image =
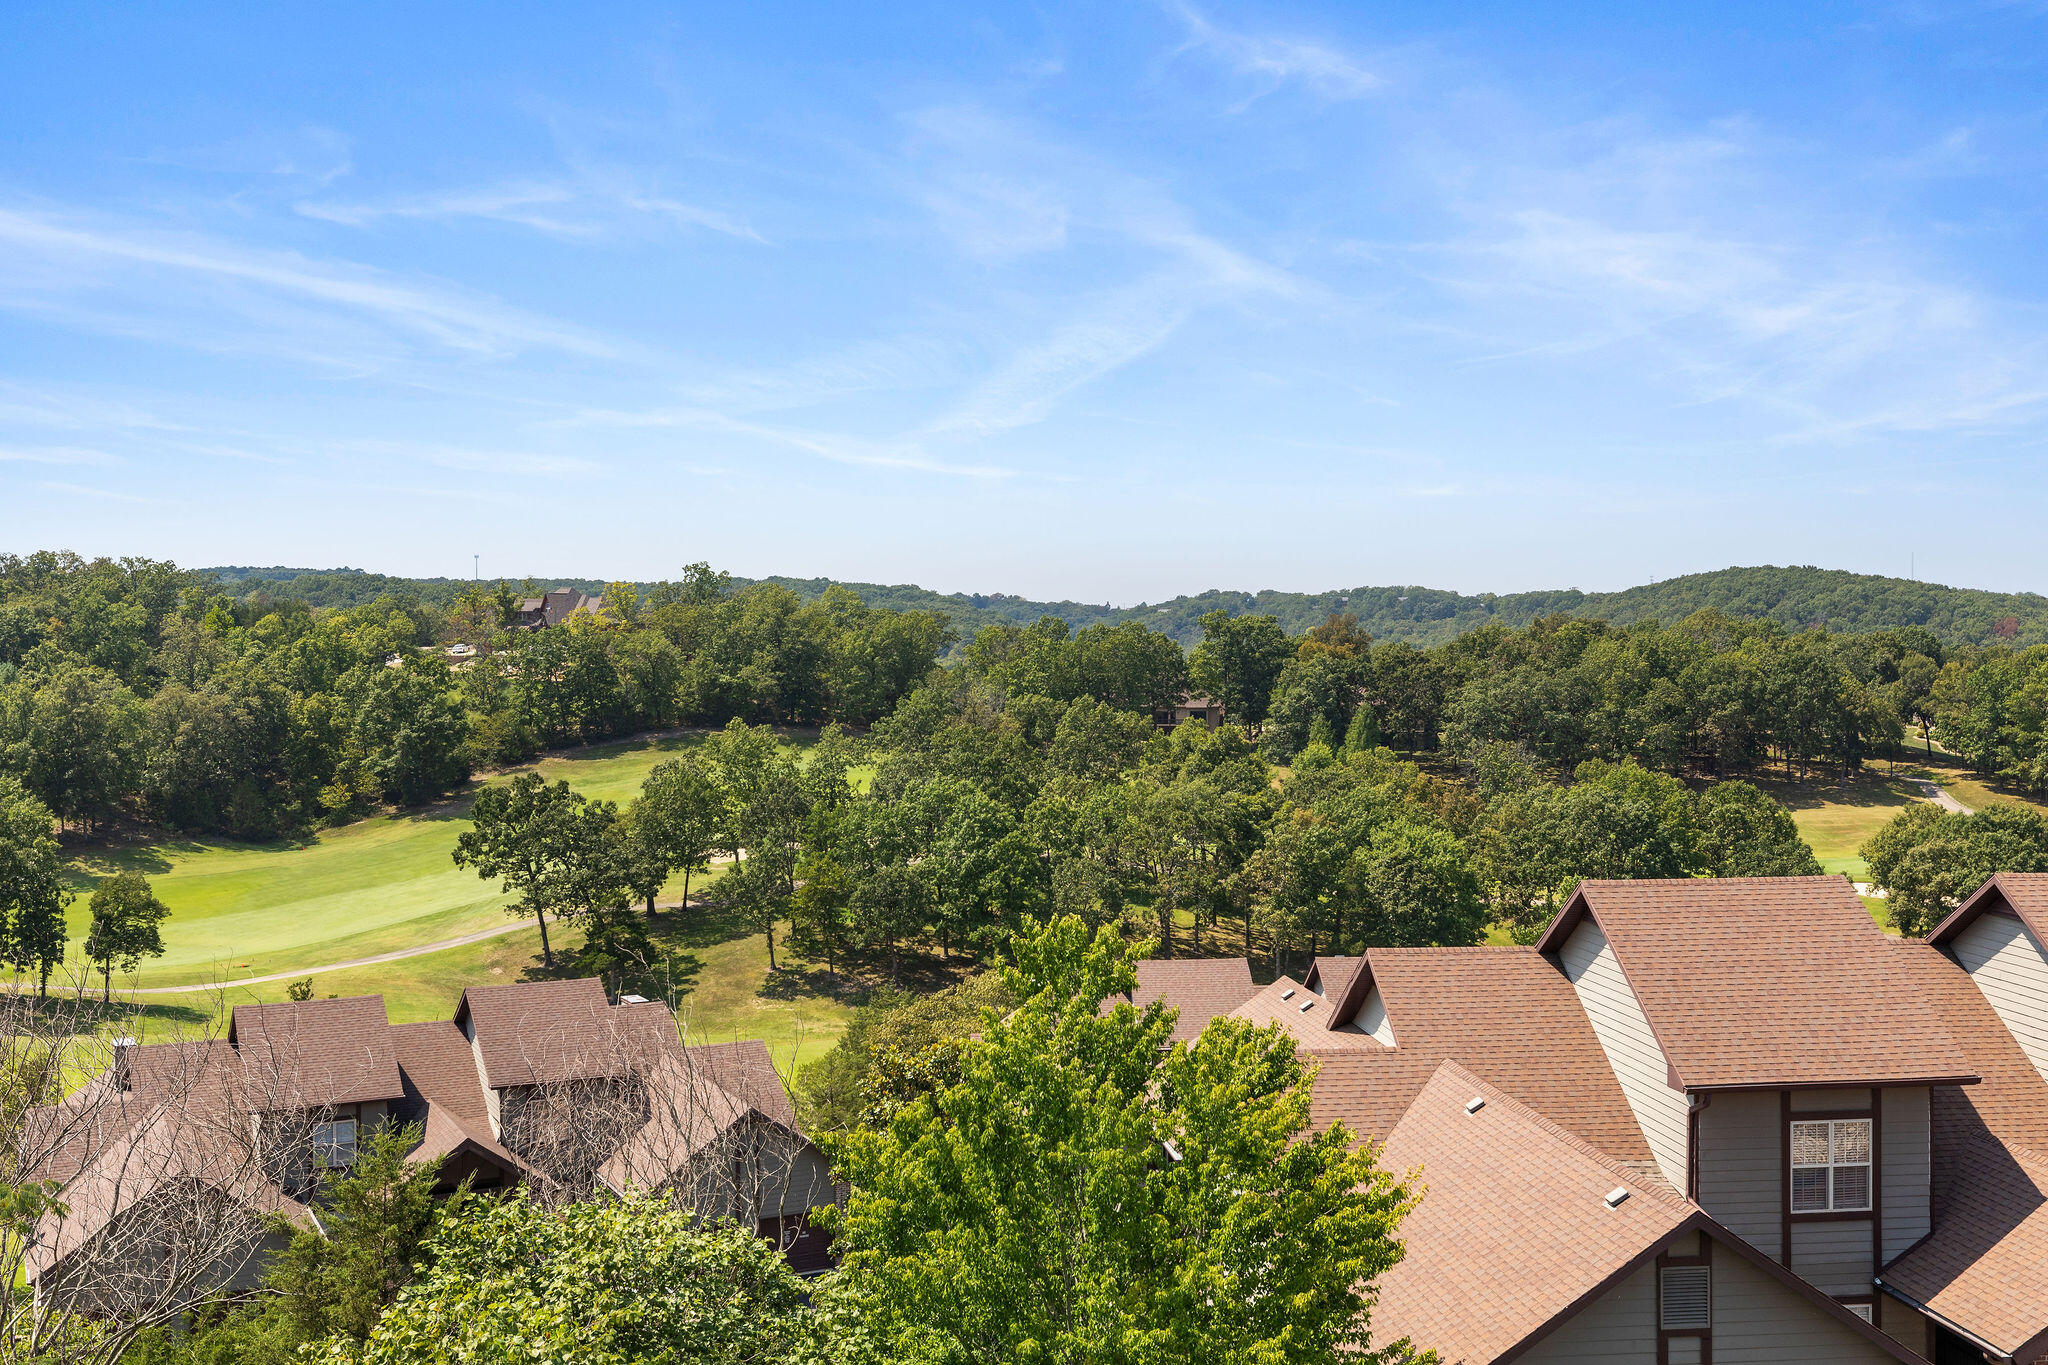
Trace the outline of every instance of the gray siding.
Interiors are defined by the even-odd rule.
[[[1680,1190],[1687,1188],[1687,1146],[1688,1102],[1684,1094],[1668,1085],[1669,1067],[1638,1001],[1600,927],[1588,916],[1563,944],[1559,958],[1666,1180]]]
[[[1772,1259],[1781,1256],[1784,1153],[1779,1093],[1773,1092],[1716,1092],[1698,1115],[1700,1205]]]
[[[1795,1111],[1834,1111],[1867,1109],[1871,1107],[1871,1091],[1867,1088],[1850,1089],[1798,1089],[1790,1092],[1790,1106]]]
[[[1792,1270],[1830,1296],[1868,1295],[1875,1292],[1871,1221],[1866,1219],[1794,1223],[1792,1230]]]
[[[1888,1262],[1928,1233],[1930,1226],[1929,1190],[1930,1183],[1929,1090],[1923,1086],[1880,1090],[1881,1102],[1883,1260]]]
[[[1653,1365],[1657,1358],[1656,1267],[1648,1263],[1555,1330],[1520,1359],[1535,1365],[1569,1365],[1573,1362],[1607,1363],[1611,1365]]]
[[[1718,1242],[1713,1249],[1713,1360],[1720,1365],[1868,1365],[1893,1359],[1871,1341]],[[1652,1365],[1657,1360],[1656,1267],[1648,1263],[1539,1343],[1521,1359],[1540,1365],[1568,1365],[1572,1362],[1591,1362],[1595,1365]],[[1674,1339],[1672,1361],[1699,1359],[1678,1341]]]
[[[2048,954],[2016,917],[2003,912],[1985,913],[1953,939],[1952,946],[1959,962],[1965,968],[2038,1071],[2048,1077]]]
[[[1714,1326],[1713,1357],[1716,1365],[1852,1365],[1893,1360],[1884,1350],[1826,1312],[1724,1247],[1716,1246],[1713,1262],[1714,1288]]]

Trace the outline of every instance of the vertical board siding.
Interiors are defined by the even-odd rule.
[[[2048,1077],[2048,957],[2041,945],[2016,917],[2002,912],[1985,913],[1956,936],[1951,945],[1960,962],[2039,1072]]]
[[[1880,1090],[1882,1106],[1882,1261],[1889,1262],[1930,1231],[1930,1171],[1929,1090],[1921,1086]]]
[[[1868,1218],[1793,1223],[1791,1270],[1830,1296],[1868,1295],[1874,1292],[1872,1224]]]
[[[1808,1365],[1861,1365],[1865,1362],[1893,1361],[1893,1357],[1852,1328],[1833,1319],[1826,1310],[1799,1295],[1741,1257],[1718,1246],[1713,1261],[1715,1283],[1713,1353],[1714,1365],[1779,1365],[1796,1361]],[[1861,1226],[1868,1260],[1868,1225]]]
[[[1369,989],[1368,994],[1359,1011],[1356,1022],[1359,1030],[1366,1033],[1385,1046],[1392,1047],[1396,1045],[1396,1039],[1381,994],[1374,985]]]
[[[1554,1331],[1519,1359],[1537,1365],[1568,1365],[1572,1362],[1594,1362],[1600,1365],[1650,1365],[1657,1360],[1657,1284],[1655,1264],[1645,1264]]]
[[[1698,1116],[1699,1202],[1708,1212],[1774,1260],[1782,1255],[1783,1154],[1779,1094],[1773,1092],[1723,1092],[1714,1094]]]
[[[1589,915],[1566,940],[1559,958],[1666,1180],[1681,1191],[1687,1188],[1688,1098],[1668,1084],[1669,1067],[1635,995],[1598,924]]]

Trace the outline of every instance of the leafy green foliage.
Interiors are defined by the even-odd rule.
[[[170,912],[139,873],[125,872],[102,878],[89,900],[90,928],[84,946],[86,960],[100,965],[103,975],[103,998],[110,999],[110,979],[114,968],[133,973],[144,956],[160,956],[165,952],[159,928]]]
[[[1887,911],[1902,935],[1924,935],[1995,872],[2048,872],[2048,818],[2032,808],[2000,803],[1970,815],[1945,811],[1927,802],[1906,807],[1858,850],[1868,863],[1873,880],[1887,890]]]
[[[550,786],[535,773],[522,773],[507,784],[487,787],[479,792],[472,810],[472,828],[459,836],[452,858],[457,866],[474,868],[480,878],[501,878],[503,889],[520,897],[507,913],[534,916],[540,928],[544,960],[553,965],[547,933],[547,914],[575,918],[624,905],[626,890],[612,831],[617,817],[610,802],[590,802],[561,781]]]
[[[50,972],[63,956],[66,939],[65,908],[74,897],[62,881],[62,860],[53,832],[52,811],[13,778],[0,774],[0,952],[12,968],[35,974],[40,989],[46,990]]]
[[[898,1107],[884,1129],[854,1129],[839,1147],[854,1193],[835,1225],[843,1267],[830,1295],[864,1325],[852,1358],[886,1361],[1314,1362],[1365,1359],[1369,1283],[1400,1258],[1394,1230],[1411,1197],[1339,1128],[1309,1133],[1307,1078],[1286,1036],[1231,1020],[1212,1026],[1195,1045],[1167,1047],[1173,1016],[1158,1006],[1098,1011],[1099,1002],[1133,988],[1132,962],[1144,949],[1066,918],[1020,936],[1006,986],[1022,1003],[1006,1017],[986,1012],[982,1039],[965,1047],[959,1082]]]
[[[364,1342],[349,1335],[332,1336],[314,1358],[351,1365],[477,1365],[546,1360],[553,1365],[638,1365],[653,1360],[675,1365],[741,1365],[802,1360],[810,1353],[814,1321],[803,1286],[771,1243],[731,1225],[701,1226],[662,1200],[641,1197],[544,1209],[518,1193],[504,1200],[458,1195],[425,1246],[429,1266],[376,1323]]]

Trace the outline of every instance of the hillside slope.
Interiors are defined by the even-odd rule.
[[[1476,596],[1416,586],[1370,586],[1316,593],[1210,591],[1131,607],[1031,600],[1002,594],[942,594],[912,585],[845,583],[871,605],[947,613],[964,640],[985,625],[1001,622],[1027,623],[1051,613],[1077,627],[1136,619],[1189,645],[1200,639],[1199,616],[1213,609],[1273,614],[1290,633],[1304,630],[1334,611],[1351,611],[1375,638],[1432,645],[1489,622],[1520,627],[1545,614],[1562,611],[1624,623],[1653,618],[1672,621],[1711,606],[1735,616],[1772,619],[1794,628],[1817,625],[1850,632],[1922,625],[1948,643],[1985,644],[1999,638],[1999,624],[2007,622],[2018,645],[2048,643],[2048,597],[2033,593],[2000,593],[1805,566],[1757,566],[1683,576],[1615,592],[1590,594],[1573,589]],[[413,592],[430,601],[450,602],[466,583],[458,579],[402,579],[355,570],[214,568],[226,591],[298,598],[320,606],[352,606],[385,592]],[[833,580],[776,577],[764,580],[786,586],[806,600],[820,596]],[[600,590],[600,580],[549,580],[542,585]]]

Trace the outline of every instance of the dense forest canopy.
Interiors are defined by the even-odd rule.
[[[1688,575],[1611,593],[1584,593],[1575,589],[1470,595],[1418,586],[1368,586],[1317,593],[1211,591],[1128,607],[1034,600],[1001,594],[942,594],[911,585],[840,582],[870,607],[941,612],[963,642],[988,624],[1027,625],[1050,614],[1076,628],[1136,620],[1190,648],[1203,636],[1199,618],[1212,611],[1272,615],[1289,634],[1300,634],[1335,612],[1349,612],[1375,639],[1431,646],[1489,623],[1520,628],[1557,612],[1623,624],[1647,620],[1676,621],[1708,607],[1738,618],[1769,620],[1790,628],[1861,632],[1919,626],[1947,644],[2048,643],[2048,598],[2035,593],[2002,593],[1810,567],[1759,566]],[[258,592],[320,606],[360,606],[386,593],[410,593],[427,603],[451,604],[469,583],[455,578],[403,579],[356,570],[224,567],[208,570],[231,595]],[[804,602],[819,600],[836,580],[772,577],[760,581],[787,588]],[[599,592],[603,582],[586,579],[548,579],[536,585]]]

